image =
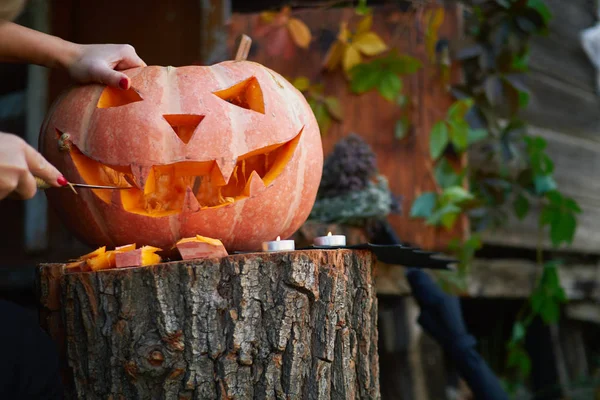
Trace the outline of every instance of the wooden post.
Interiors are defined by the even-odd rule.
[[[311,250],[293,252],[240,254],[218,259],[170,262],[147,267],[102,271],[98,273],[64,273],[62,264],[42,264],[37,268],[38,292],[42,309],[41,323],[63,350],[68,365],[65,375],[70,397],[90,399],[280,399],[380,399],[377,345],[377,301],[371,276],[373,259],[371,253],[364,251],[336,250],[324,251]]]

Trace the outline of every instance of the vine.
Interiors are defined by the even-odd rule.
[[[529,102],[529,93],[524,82],[528,69],[530,41],[532,36],[546,33],[551,15],[543,0],[488,0],[472,7],[467,23],[471,44],[456,54],[464,67],[466,84],[451,89],[458,100],[449,109],[446,119],[435,124],[430,135],[430,154],[435,163],[435,180],[444,191],[421,194],[412,205],[411,216],[426,219],[427,224],[451,228],[459,214],[468,213],[476,232],[463,243],[453,240],[452,247],[461,259],[459,277],[467,277],[470,261],[481,244],[480,233],[503,225],[511,211],[519,219],[524,219],[530,211],[532,202],[542,210],[538,215],[539,241],[537,248],[537,262],[542,272],[530,297],[521,310],[513,327],[512,336],[507,345],[507,365],[512,373],[507,385],[512,393],[530,375],[531,361],[523,346],[527,329],[535,317],[540,317],[545,324],[557,324],[560,314],[560,304],[567,300],[559,280],[557,260],[543,260],[543,237],[547,234],[553,247],[572,243],[577,225],[577,214],[582,212],[576,201],[561,193],[553,177],[554,164],[545,151],[547,144],[544,138],[528,134],[525,121],[519,118],[519,113]],[[477,154],[481,168],[468,167],[456,172],[450,166],[446,158],[471,151]],[[464,177],[468,179],[469,190],[458,190]],[[457,196],[448,196],[447,191],[457,192]]]
[[[530,298],[525,302],[513,326],[511,339],[507,344],[507,365],[512,372],[508,387],[512,391],[530,375],[531,361],[523,345],[529,324],[538,316],[546,324],[556,324],[560,315],[560,305],[567,300],[557,272],[559,260],[544,260],[544,240],[547,236],[554,248],[572,244],[577,226],[577,217],[581,210],[577,202],[560,191],[553,176],[554,165],[546,150],[547,144],[544,138],[528,134],[526,122],[518,115],[529,103],[529,92],[525,82],[528,71],[530,41],[533,36],[546,34],[552,15],[542,0],[461,0],[469,12],[466,21],[469,43],[453,55],[460,62],[464,73],[464,84],[449,87],[449,46],[438,39],[438,32],[444,20],[443,8],[421,10],[417,13],[425,23],[423,33],[428,59],[439,67],[442,82],[456,99],[442,119],[434,124],[430,133],[429,153],[434,164],[431,173],[436,185],[436,191],[422,193],[412,204],[409,216],[423,219],[427,225],[452,229],[461,215],[468,215],[474,232],[465,240],[452,239],[450,248],[460,260],[458,274],[446,275],[442,284],[463,289],[471,261],[482,244],[482,234],[505,224],[511,214],[522,221],[534,208],[540,210],[537,219],[539,231],[537,262],[541,272]],[[362,18],[353,31],[346,20],[341,23],[337,37],[324,59],[324,68],[328,71],[342,70],[351,91],[358,95],[375,90],[385,99],[404,108],[408,102],[403,90],[403,76],[413,74],[423,67],[421,61],[390,48],[372,29],[372,15],[366,0],[359,0],[355,10]],[[323,85],[311,83],[306,77],[298,77],[292,83],[306,95],[324,135],[333,121],[343,119],[343,111],[338,98],[324,94]],[[394,133],[399,140],[406,135],[410,122],[404,116],[396,125]],[[468,154],[471,162],[465,167],[457,167],[453,161]]]

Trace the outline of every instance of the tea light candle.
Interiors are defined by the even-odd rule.
[[[275,241],[271,241],[263,242],[263,251],[267,252],[284,251],[291,251],[295,250],[295,244],[294,240],[281,240],[279,235]]]
[[[327,236],[316,237],[314,240],[314,245],[317,246],[346,246],[346,239],[345,235],[333,235],[330,231]]]

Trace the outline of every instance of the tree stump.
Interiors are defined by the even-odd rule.
[[[38,292],[41,304],[41,323],[58,344],[65,362],[64,375],[69,397],[86,399],[380,399],[377,345],[377,301],[371,276],[373,257],[368,251],[333,250],[321,251],[311,250],[276,253],[261,253],[233,255],[220,259],[169,262],[147,267],[108,270],[95,273],[64,273],[62,264],[43,264],[38,267]]]

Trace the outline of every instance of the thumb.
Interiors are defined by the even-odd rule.
[[[130,85],[130,81],[129,77],[125,74],[121,72],[109,68],[105,68],[100,72],[98,77],[101,82],[107,85],[115,88],[119,88],[125,90],[129,89]]]

